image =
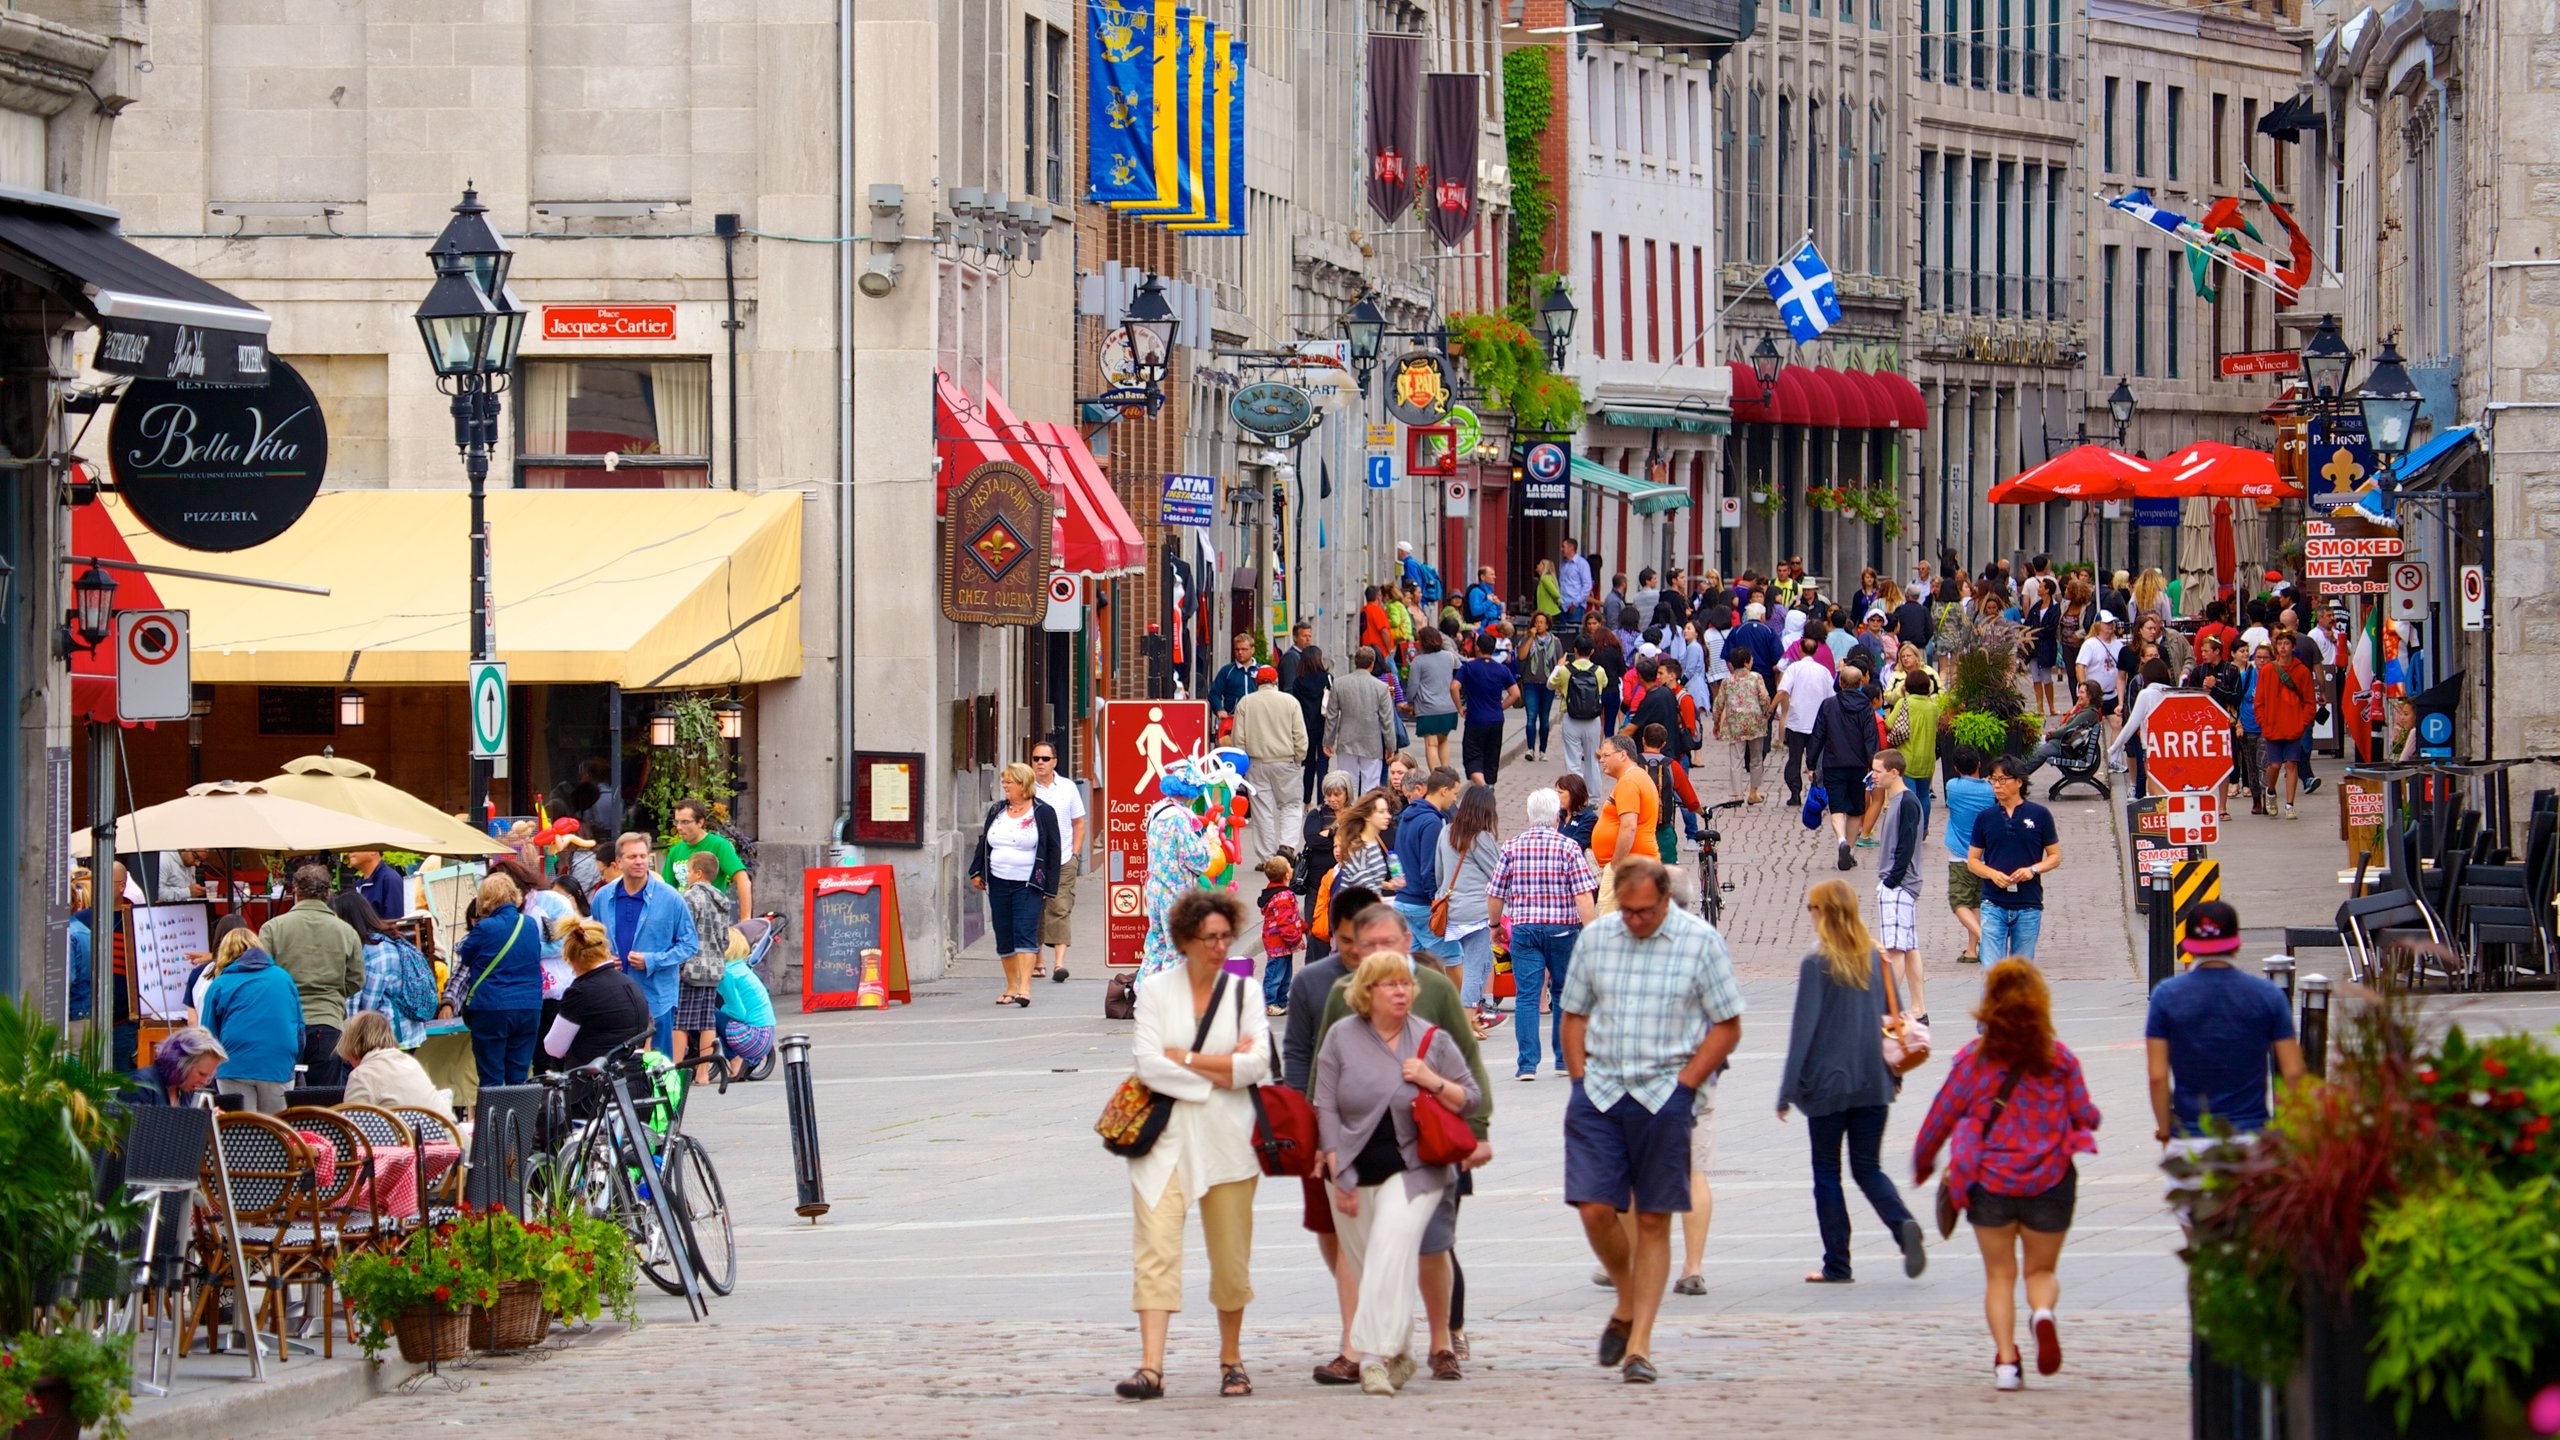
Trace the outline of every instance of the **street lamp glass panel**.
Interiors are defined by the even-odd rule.
[[[86,646],[94,647],[105,642],[113,632],[114,599],[118,583],[100,567],[91,565],[74,582],[77,627]]]
[[[1539,305],[1539,316],[1544,322],[1550,345],[1551,357],[1558,365],[1569,351],[1578,316],[1560,277]]]
[[[1764,388],[1774,385],[1783,367],[1782,357],[1772,338],[1764,334],[1751,353],[1751,366],[1755,377]]]
[[[672,707],[663,705],[652,712],[649,723],[650,745],[656,748],[672,748],[677,744],[678,716]]]
[[[2116,425],[2121,429],[2129,425],[2137,406],[2137,402],[2126,381],[2120,378],[2108,401],[2109,411]]]
[[[338,699],[338,714],[340,726],[359,727],[365,724],[365,713],[366,697],[362,691],[350,688],[339,691]]]
[[[467,188],[429,254],[433,256],[449,250],[459,258],[484,295],[497,296],[506,284],[512,260],[511,248],[487,221],[487,209],[477,198],[476,189]]]
[[[1179,335],[1179,318],[1165,299],[1160,282],[1150,274],[1135,292],[1123,317],[1123,327],[1127,334],[1134,363],[1144,383],[1152,386],[1161,382],[1169,368],[1171,351]]]
[[[1374,363],[1380,355],[1387,324],[1385,317],[1371,298],[1364,293],[1346,315],[1343,324],[1351,355],[1355,362]]]
[[[718,733],[722,739],[734,741],[742,738],[745,707],[735,699],[724,699],[715,703],[712,707],[718,723]]]
[[[486,295],[480,292],[456,256],[449,252],[440,258],[438,278],[415,315],[434,370],[441,377],[459,377],[477,372],[488,353],[490,331],[498,313]]]
[[[2318,329],[2301,352],[2300,363],[2305,382],[2312,396],[2320,400],[2334,400],[2344,392],[2344,381],[2353,360],[2353,352],[2342,341],[2335,315],[2324,316]]]
[[[2387,340],[2356,396],[2364,418],[2369,441],[2379,455],[2395,458],[2408,450],[2421,397],[2405,369],[2395,343]]]
[[[492,373],[505,373],[513,369],[528,313],[510,289],[499,292],[499,302],[487,349],[486,368]]]

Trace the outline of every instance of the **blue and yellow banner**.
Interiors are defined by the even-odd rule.
[[[1150,105],[1154,121],[1151,137],[1154,190],[1149,194],[1109,202],[1113,208],[1134,218],[1166,222],[1184,217],[1197,190],[1196,113],[1202,92],[1197,80],[1205,71],[1204,57],[1207,23],[1185,6],[1172,6],[1170,23],[1160,23],[1149,58]],[[1160,3],[1157,12],[1160,22],[1166,7]]]
[[[1200,196],[1207,214],[1195,221],[1169,223],[1169,228],[1181,233],[1206,236],[1245,234],[1243,139],[1246,46],[1240,39],[1213,31],[1207,102],[1200,108],[1204,115]]]
[[[1173,0],[1088,0],[1088,198],[1101,202],[1158,204],[1169,198],[1174,177],[1170,165],[1160,160],[1159,140],[1168,148],[1174,137],[1170,117],[1171,64],[1180,39]]]

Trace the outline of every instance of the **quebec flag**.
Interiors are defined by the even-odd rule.
[[[1801,345],[1816,339],[1840,320],[1842,314],[1833,275],[1810,239],[1796,253],[1765,274],[1764,284],[1795,342]]]

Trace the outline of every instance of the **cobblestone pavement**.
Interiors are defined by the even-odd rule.
[[[715,1153],[739,1220],[740,1286],[699,1328],[652,1294],[640,1332],[542,1362],[500,1361],[471,1372],[466,1390],[379,1399],[331,1423],[338,1435],[415,1435],[422,1425],[498,1425],[493,1433],[606,1434],[700,1422],[733,1433],[1158,1435],[1249,1425],[1266,1434],[1324,1434],[1380,1402],[1306,1381],[1335,1340],[1331,1286],[1298,1222],[1294,1181],[1262,1190],[1246,1351],[1261,1393],[1238,1411],[1217,1410],[1214,1326],[1196,1232],[1189,1253],[1189,1310],[1174,1321],[1168,1402],[1118,1403],[1108,1387],[1135,1365],[1126,1175],[1091,1139],[1090,1120],[1127,1066],[1126,1027],[1099,1018],[1100,896],[1082,905],[1073,980],[1039,984],[1030,1010],[996,1009],[993,961],[967,956],[905,1009],[783,1017],[810,1035],[831,1212],[816,1226],[796,1218],[783,1090],[769,1083],[698,1098],[687,1124]],[[1460,1243],[1474,1356],[1464,1384],[1420,1381],[1396,1402],[1406,1422],[1471,1436],[1641,1433],[1665,1420],[1790,1435],[1813,1423],[1885,1424],[1911,1435],[2169,1437],[2185,1427],[2183,1275],[2152,1167],[2141,1067],[2142,993],[2131,964],[2112,839],[2097,805],[2057,807],[2067,858],[2043,944],[2064,1039],[2082,1056],[2107,1121],[2098,1156],[2083,1158],[2080,1217],[2061,1267],[2068,1366],[2020,1395],[1991,1392],[1978,1256],[1966,1231],[1932,1247],[1928,1274],[1909,1281],[1872,1211],[1852,1195],[1857,1285],[1807,1286],[1800,1277],[1818,1264],[1802,1123],[1772,1113],[1810,880],[1834,873],[1831,853],[1776,804],[1726,819],[1729,929],[1751,1011],[1719,1104],[1707,1296],[1668,1296],[1656,1348],[1664,1384],[1629,1388],[1588,1360],[1610,1303],[1561,1193],[1561,1076],[1497,1084],[1494,1160],[1466,1208]],[[1923,910],[1937,1024],[1951,1054],[1976,973],[1958,965],[1938,869]],[[1908,1185],[1910,1139],[1944,1063],[1917,1072],[1886,1136],[1888,1171]],[[1553,766],[1513,763],[1501,783],[1506,830]],[[1512,1070],[1514,1021],[1486,1042],[1496,1075]],[[1858,886],[1872,887],[1874,851],[1859,851]]]

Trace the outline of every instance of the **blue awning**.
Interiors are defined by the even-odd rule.
[[[2403,490],[2427,482],[2436,474],[2457,467],[2479,449],[2476,428],[2465,426],[2447,430],[2408,453],[2393,470],[2393,486]]]

